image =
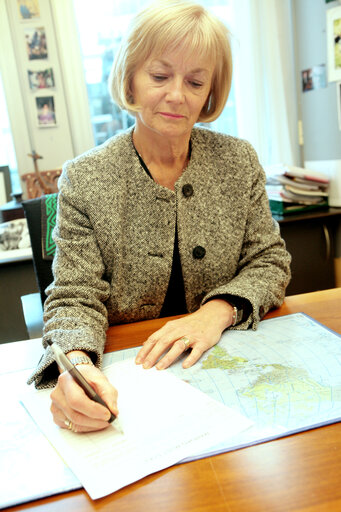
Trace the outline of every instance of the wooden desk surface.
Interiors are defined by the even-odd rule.
[[[81,511],[153,512],[220,512],[224,511],[241,512],[284,512],[293,511],[316,512],[341,510],[341,489],[340,482],[341,460],[341,424],[335,424],[285,438],[166,469],[127,487],[103,499],[92,501],[83,490],[76,491],[26,504],[8,510],[55,511]],[[267,317],[273,317],[302,311],[341,334],[341,288],[288,297],[282,307],[270,313]],[[164,318],[140,323],[111,327],[108,332],[107,351],[140,345],[148,335],[164,323]],[[0,360],[6,355],[5,348],[0,346]],[[35,340],[30,340],[26,347],[36,346]]]

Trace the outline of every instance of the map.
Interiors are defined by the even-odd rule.
[[[341,418],[341,336],[323,326],[303,313],[299,313],[262,321],[256,331],[228,331],[224,333],[219,343],[203,355],[200,361],[190,369],[183,370],[180,359],[168,370],[213,398],[240,412],[254,422],[254,427],[211,452],[217,452],[248,445],[329,423],[336,422]],[[134,357],[139,349],[133,348],[105,355],[107,364],[127,358]]]

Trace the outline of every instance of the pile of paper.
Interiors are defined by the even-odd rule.
[[[119,416],[108,428],[102,431],[80,434],[76,434],[68,430],[58,428],[50,417],[50,389],[28,393],[23,398],[22,402],[48,439],[93,499],[105,496],[148,475],[177,463],[184,459],[208,452],[218,445],[252,427],[254,423],[243,415],[215,400],[167,371],[158,371],[155,367],[147,371],[135,364],[135,359],[128,359],[113,364],[105,368],[104,373],[114,383],[118,393]]]
[[[271,166],[265,169],[269,177],[268,178],[266,187],[269,199],[271,209],[273,213],[282,214],[319,208],[328,207],[328,189],[329,179],[325,174],[301,168],[280,165],[282,166]]]

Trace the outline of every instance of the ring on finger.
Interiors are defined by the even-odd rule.
[[[185,337],[180,338],[180,341],[182,341],[184,345],[184,350],[187,350],[188,349],[190,345],[190,341],[188,337],[184,336]]]
[[[65,419],[64,423],[68,430],[75,432],[75,428],[73,424],[69,419]]]

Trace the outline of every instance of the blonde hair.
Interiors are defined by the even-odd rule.
[[[215,63],[210,93],[197,121],[208,122],[216,120],[225,106],[231,86],[232,74],[232,57],[228,30],[220,20],[206,10],[202,6],[191,2],[174,0],[161,1],[153,4],[143,10],[134,17],[126,36],[122,41],[112,67],[109,79],[109,87],[112,97],[119,107],[133,114],[139,111],[140,107],[134,103],[131,87],[133,77],[136,70],[152,55],[161,56],[166,50],[170,50],[182,45],[191,53],[206,57]]]

